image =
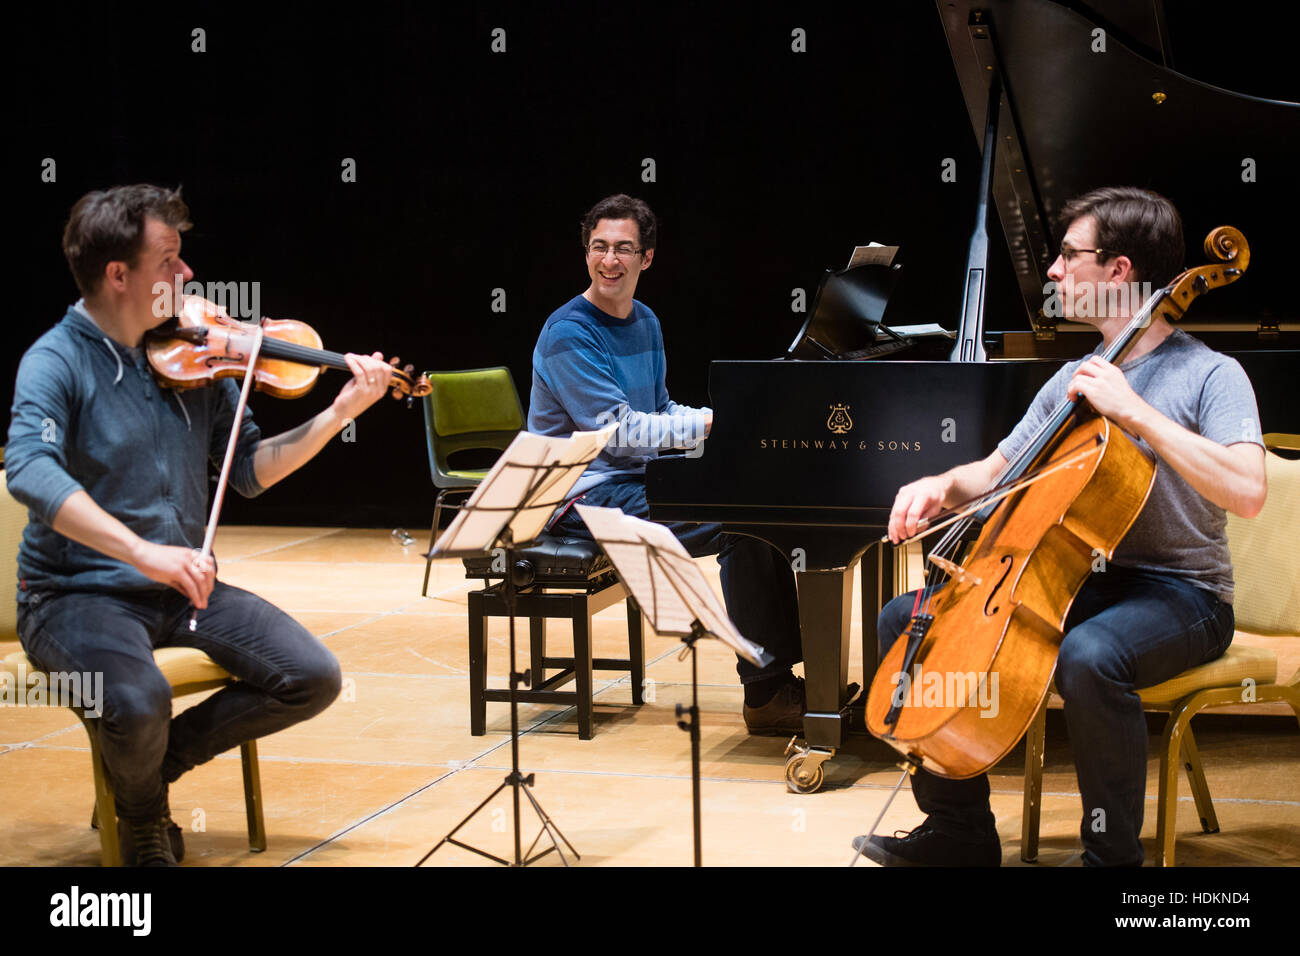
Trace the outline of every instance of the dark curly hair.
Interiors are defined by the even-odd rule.
[[[602,199],[586,213],[582,220],[582,241],[584,249],[588,246],[592,232],[601,219],[633,219],[638,227],[640,243],[644,250],[656,249],[657,233],[657,219],[647,204],[642,200],[623,194],[616,194]]]
[[[63,233],[63,251],[78,287],[84,296],[92,296],[98,291],[108,262],[122,261],[133,267],[143,245],[145,217],[152,217],[182,232],[191,228],[188,208],[182,199],[180,188],[173,190],[146,184],[137,184],[86,193],[73,207]]]
[[[1136,277],[1157,287],[1164,285],[1182,271],[1185,249],[1181,219],[1174,205],[1166,198],[1156,193],[1134,187],[1104,187],[1091,191],[1068,202],[1061,212],[1058,222],[1062,235],[1073,221],[1083,216],[1093,216],[1097,226],[1097,246],[1113,253],[1127,256],[1133,264]],[[1106,262],[1116,255],[1101,257]]]

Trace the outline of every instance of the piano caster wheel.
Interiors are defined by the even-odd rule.
[[[824,780],[824,773],[820,762],[809,768],[806,754],[798,754],[788,759],[785,772],[787,787],[793,793],[806,794],[816,792],[821,786]]]
[[[833,755],[833,751],[812,748],[796,743],[796,738],[792,738],[786,749],[788,757],[785,768],[785,776],[788,790],[794,793],[807,794],[815,792],[820,789],[824,781],[823,763]]]

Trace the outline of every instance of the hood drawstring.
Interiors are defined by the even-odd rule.
[[[123,364],[120,356],[108,337],[104,336],[102,340],[110,352],[117,362],[117,373],[113,383],[115,385],[123,378]]]
[[[109,338],[105,336],[101,339],[117,362],[117,372],[113,382],[114,386],[120,382],[124,373],[124,365],[118,352],[113,346]],[[192,419],[178,391],[172,390],[172,394],[180,408],[187,422],[187,430],[192,432]]]
[[[192,432],[192,425],[191,418],[181,398],[179,391],[172,390],[173,395],[185,416],[187,423],[187,430]]]

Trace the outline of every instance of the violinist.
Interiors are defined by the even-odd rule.
[[[155,284],[194,276],[181,257],[181,233],[191,227],[180,191],[136,184],[88,193],[73,206],[63,237],[64,254],[83,297],[25,353],[18,371],[5,461],[9,491],[30,510],[18,557],[18,629],[24,651],[46,671],[103,673],[100,733],[103,763],[114,787],[124,863],[174,866],[184,853],[180,829],[170,818],[168,786],[190,768],[250,739],[265,736],[321,712],[340,691],[340,667],[331,652],[294,619],[261,598],[217,580],[215,562],[194,549],[203,541],[209,460],[223,461],[240,389],[231,379],[183,392],[159,387],[141,349],[145,333],[160,322],[154,310]],[[254,496],[299,468],[389,388],[390,367],[376,356],[346,356],[352,375],[329,408],[294,430],[266,440],[245,410],[229,480],[245,496]],[[170,687],[154,664],[152,651],[163,646],[196,646],[239,680],[172,719]]]
[[[1147,759],[1147,727],[1136,691],[1223,655],[1233,636],[1233,578],[1225,531],[1225,511],[1251,518],[1263,507],[1266,491],[1263,447],[1253,390],[1241,366],[1158,317],[1117,368],[1096,354],[1067,364],[1040,390],[1024,418],[987,458],[908,484],[898,491],[887,530],[894,543],[917,533],[918,523],[986,491],[1055,407],[1080,395],[1097,411],[1124,430],[1157,465],[1156,479],[1143,509],[1107,564],[1088,578],[1068,611],[1055,674],[1074,754],[1082,807],[1082,861],[1085,866],[1138,866],[1144,858],[1139,835],[1143,820]],[[1098,188],[1068,203],[1060,216],[1065,235],[1048,275],[1057,284],[1064,316],[1095,325],[1104,338],[1098,354],[1118,336],[1142,304],[1141,290],[1160,289],[1180,271],[1184,248],[1181,220],[1172,204],[1162,196],[1133,187]],[[912,778],[913,795],[928,818],[904,836],[857,837],[853,846],[884,866],[997,866],[1002,858],[986,774],[957,781],[920,768]],[[878,618],[882,655],[911,623],[915,595],[903,595],[886,604]]]

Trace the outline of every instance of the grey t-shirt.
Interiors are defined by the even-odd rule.
[[[1178,328],[1152,352],[1120,366],[1131,388],[1151,406],[1178,424],[1223,446],[1246,441],[1263,446],[1254,391],[1240,363],[1213,350]],[[1231,604],[1233,596],[1232,567],[1226,539],[1224,510],[1201,496],[1142,440],[1130,435],[1147,456],[1157,461],[1156,481],[1142,512],[1116,550],[1113,564],[1175,575],[1216,593],[1220,599]],[[1086,357],[1064,365],[1038,393],[1024,418],[999,446],[1001,454],[1011,461],[1056,407],[1066,400],[1067,385]]]

